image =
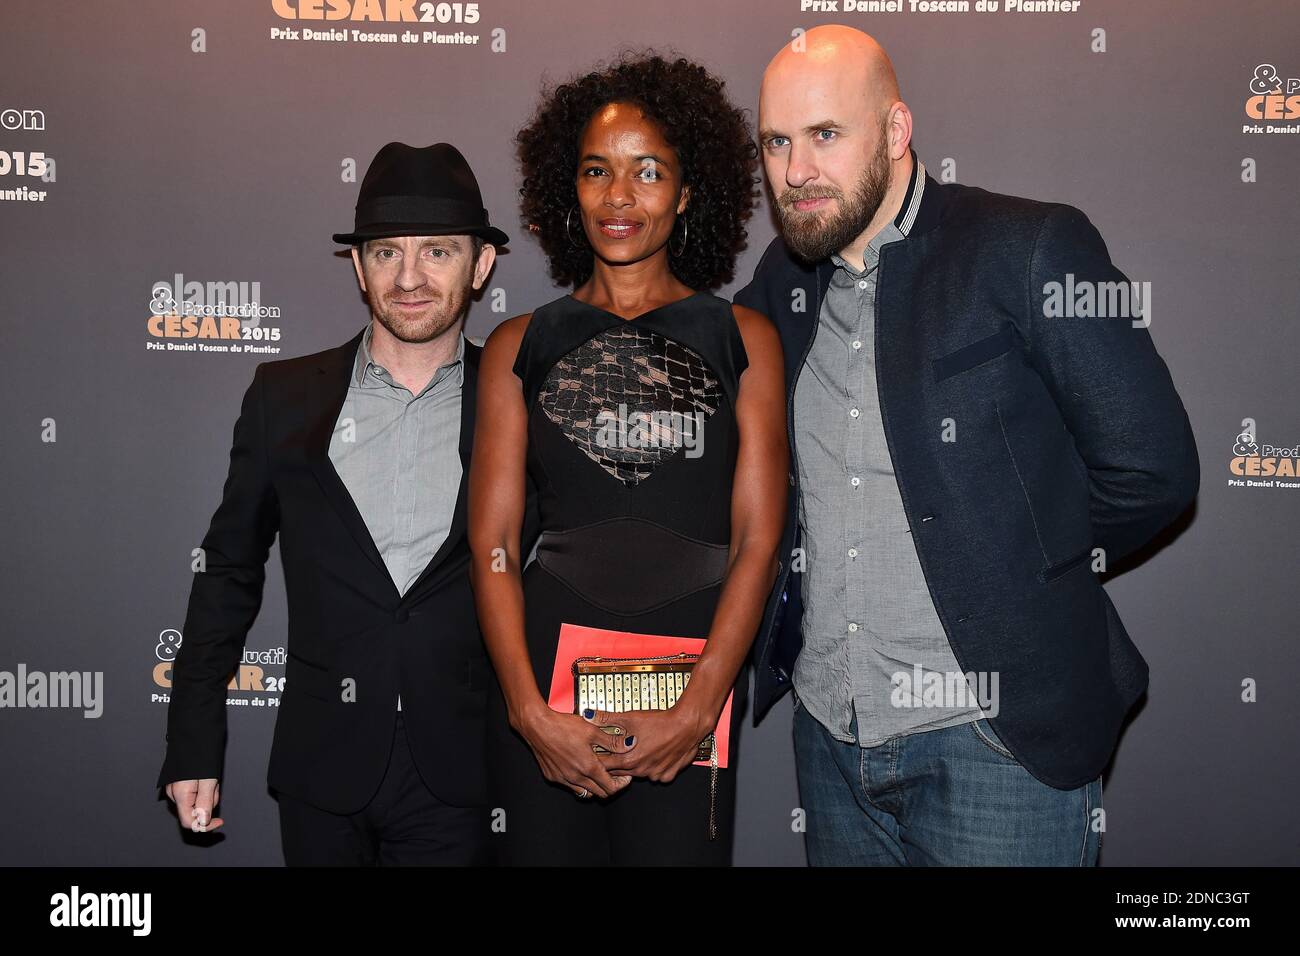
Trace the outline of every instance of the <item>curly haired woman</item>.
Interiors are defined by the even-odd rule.
[[[496,677],[488,737],[492,805],[505,811],[497,842],[504,863],[519,865],[727,865],[732,846],[737,740],[746,689],[741,671],[775,575],[787,483],[783,363],[777,332],[765,317],[711,293],[731,278],[756,198],[756,151],[744,114],[727,100],[722,82],[696,63],[634,54],[546,91],[534,118],[517,134],[523,217],[548,257],[551,277],[573,291],[501,324],[489,337],[482,357],[470,487],[471,574],[480,621]],[[682,694],[668,709],[561,713],[547,704],[561,627],[565,623],[617,631],[707,639]],[[732,692],[730,757],[726,769],[696,765],[698,747],[714,731]],[[521,570],[521,532],[529,477],[537,487],[541,533],[533,560]]]

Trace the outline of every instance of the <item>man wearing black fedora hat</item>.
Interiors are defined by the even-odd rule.
[[[462,334],[470,298],[484,283],[507,236],[490,225],[475,176],[460,151],[445,142],[422,148],[391,142],[380,150],[362,180],[353,231],[333,238],[350,245],[372,320],[345,345],[309,356],[259,364],[242,402],[223,497],[202,543],[207,569],[195,574],[169,703],[166,758],[159,777],[185,829],[214,831],[226,734],[225,690],[261,601],[267,552],[278,533],[289,607],[286,673],[267,776],[278,798],[284,855],[287,864],[467,864],[484,862],[491,821],[483,805],[483,741],[488,669],[468,576],[466,498],[480,348]]]

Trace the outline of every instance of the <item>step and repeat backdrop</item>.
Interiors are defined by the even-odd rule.
[[[370,319],[350,263],[330,234],[350,230],[360,175],[383,143],[455,143],[476,170],[492,220],[512,237],[467,321],[471,337],[557,296],[539,248],[519,221],[517,168],[510,143],[544,87],[632,48],[682,54],[724,77],[732,100],[756,113],[760,76],[771,55],[801,29],[845,22],[873,34],[891,54],[915,121],[914,148],[936,178],[1081,207],[1103,233],[1116,264],[1144,290],[1151,330],[1194,424],[1204,475],[1197,509],[1156,547],[1111,574],[1106,586],[1151,669],[1151,690],[1129,723],[1106,779],[1102,864],[1282,864],[1300,860],[1297,576],[1300,505],[1300,278],[1300,3],[1241,0],[1007,0],[1003,2],[738,0],[416,2],[412,0],[104,0],[6,4],[0,16],[0,310],[2,314],[0,564],[0,864],[280,865],[277,810],[264,776],[285,670],[286,607],[278,554],[273,549],[263,606],[227,695],[230,732],[220,837],[198,841],[182,835],[154,783],[163,756],[166,703],[198,545],[220,496],[238,404],[257,364],[341,345]],[[742,740],[736,864],[804,865],[787,698]],[[728,296],[748,280],[776,226],[765,196]]]

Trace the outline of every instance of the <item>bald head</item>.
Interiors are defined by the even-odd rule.
[[[824,25],[805,32],[780,49],[767,66],[762,81],[759,106],[759,135],[765,169],[788,245],[800,256],[814,261],[837,251],[860,269],[861,254],[869,241],[896,214],[912,172],[910,110],[901,102],[893,64],[879,43],[864,32],[841,25]]]
[[[851,89],[855,95],[865,95],[876,110],[883,110],[899,99],[898,83],[892,63],[882,46],[871,36],[857,29],[836,24],[815,27],[795,38],[779,50],[766,67],[762,83],[763,94],[791,83],[806,84],[810,82],[831,83]]]

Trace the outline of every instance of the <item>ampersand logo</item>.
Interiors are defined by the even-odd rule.
[[[153,289],[150,304],[150,312],[155,315],[163,315],[170,314],[175,308],[176,303],[172,296],[170,287],[164,284]]]
[[[1282,93],[1283,84],[1274,65],[1265,63],[1257,66],[1249,85],[1250,91],[1255,94]]]
[[[174,660],[182,642],[182,635],[178,630],[168,628],[159,633],[159,641],[155,649],[156,656],[160,661],[169,662]]]

